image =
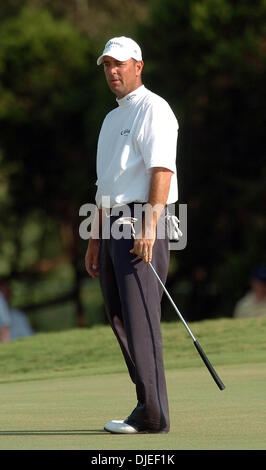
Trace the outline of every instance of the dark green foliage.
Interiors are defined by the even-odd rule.
[[[265,260],[265,120],[266,0],[163,0],[150,1],[150,11],[147,15],[146,3],[134,2],[133,9],[138,19],[134,36],[142,47],[145,65],[143,78],[145,85],[167,99],[178,117],[180,128],[178,151],[179,202],[188,204],[188,244],[186,249],[172,254],[172,266],[168,283],[177,303],[181,305],[185,316],[191,319],[231,315],[234,303],[247,290],[251,268]],[[95,161],[98,133],[105,114],[116,105],[114,97],[107,88],[101,68],[96,68],[96,59],[109,34],[108,19],[111,13],[115,15],[118,34],[127,34],[125,15],[120,12],[118,2],[105,1],[95,18],[86,10],[88,25],[79,19],[77,4],[85,6],[85,2],[65,2],[7,0],[0,8],[0,276],[32,282],[37,274],[41,279],[52,272],[52,279],[57,278],[53,268],[65,262],[67,272],[72,271],[68,281],[73,283],[72,295],[82,313],[80,286],[81,278],[86,276],[83,259],[87,243],[79,238],[79,207],[86,202],[94,202],[95,186]],[[165,319],[174,317],[171,308],[164,304]],[[87,5],[96,8],[94,2]]]
[[[266,4],[265,0],[249,1],[209,0],[167,0],[154,2],[149,22],[139,27],[139,35],[147,61],[146,81],[152,89],[168,99],[179,119],[180,129],[178,160],[180,193],[181,201],[188,204],[188,245],[185,251],[177,254],[180,266],[177,275],[193,284],[194,273],[199,267],[205,270],[209,287],[212,283],[220,293],[210,314],[230,315],[236,299],[243,294],[248,285],[251,267],[265,260],[265,185],[266,181],[265,164],[265,107],[266,57],[265,53],[266,27]],[[193,310],[186,314],[194,317]]]

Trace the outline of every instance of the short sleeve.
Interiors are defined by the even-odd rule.
[[[150,104],[147,109],[145,115],[138,138],[138,142],[144,161],[147,171],[154,167],[161,167],[166,168],[176,173],[176,159],[178,130],[178,123],[176,118],[168,103],[164,101],[153,104]]]

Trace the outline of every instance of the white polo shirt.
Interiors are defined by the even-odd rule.
[[[96,203],[99,208],[104,206],[104,196],[110,197],[110,207],[127,204],[133,202],[147,202],[150,188],[151,171],[152,167],[165,167],[173,172],[167,204],[177,202],[178,194],[176,167],[176,159],[178,128],[178,122],[173,112],[168,104],[164,99],[142,86],[121,99],[117,99],[118,107],[108,113],[103,122],[98,141],[97,156],[97,183]]]

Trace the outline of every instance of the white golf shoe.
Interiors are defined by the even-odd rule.
[[[125,421],[121,420],[113,420],[105,424],[104,429],[106,431],[117,434],[135,434],[139,432],[136,428],[128,424]]]

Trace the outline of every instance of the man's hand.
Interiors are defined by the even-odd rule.
[[[149,194],[149,198],[146,211],[146,208],[143,222],[142,233],[136,236],[134,247],[129,253],[135,254],[141,258],[142,258],[146,264],[152,260],[152,253],[153,247],[156,237],[156,227],[161,214],[166,204],[169,192],[171,178],[173,172],[165,168],[155,167],[152,172]]]
[[[156,236],[156,229],[152,228],[150,230],[146,230],[146,234],[145,232],[145,228],[144,226],[141,237],[136,236],[136,238],[134,242],[134,248],[129,252],[136,255],[143,259],[146,264],[152,260],[152,251]]]
[[[99,274],[99,260],[100,240],[96,239],[90,238],[87,250],[85,257],[85,264],[87,272],[94,278],[96,278]]]
[[[98,209],[95,214],[95,216],[92,224],[91,235],[85,257],[85,266],[88,273],[94,278],[99,275],[99,260],[100,242],[100,238],[102,223],[102,209]]]

